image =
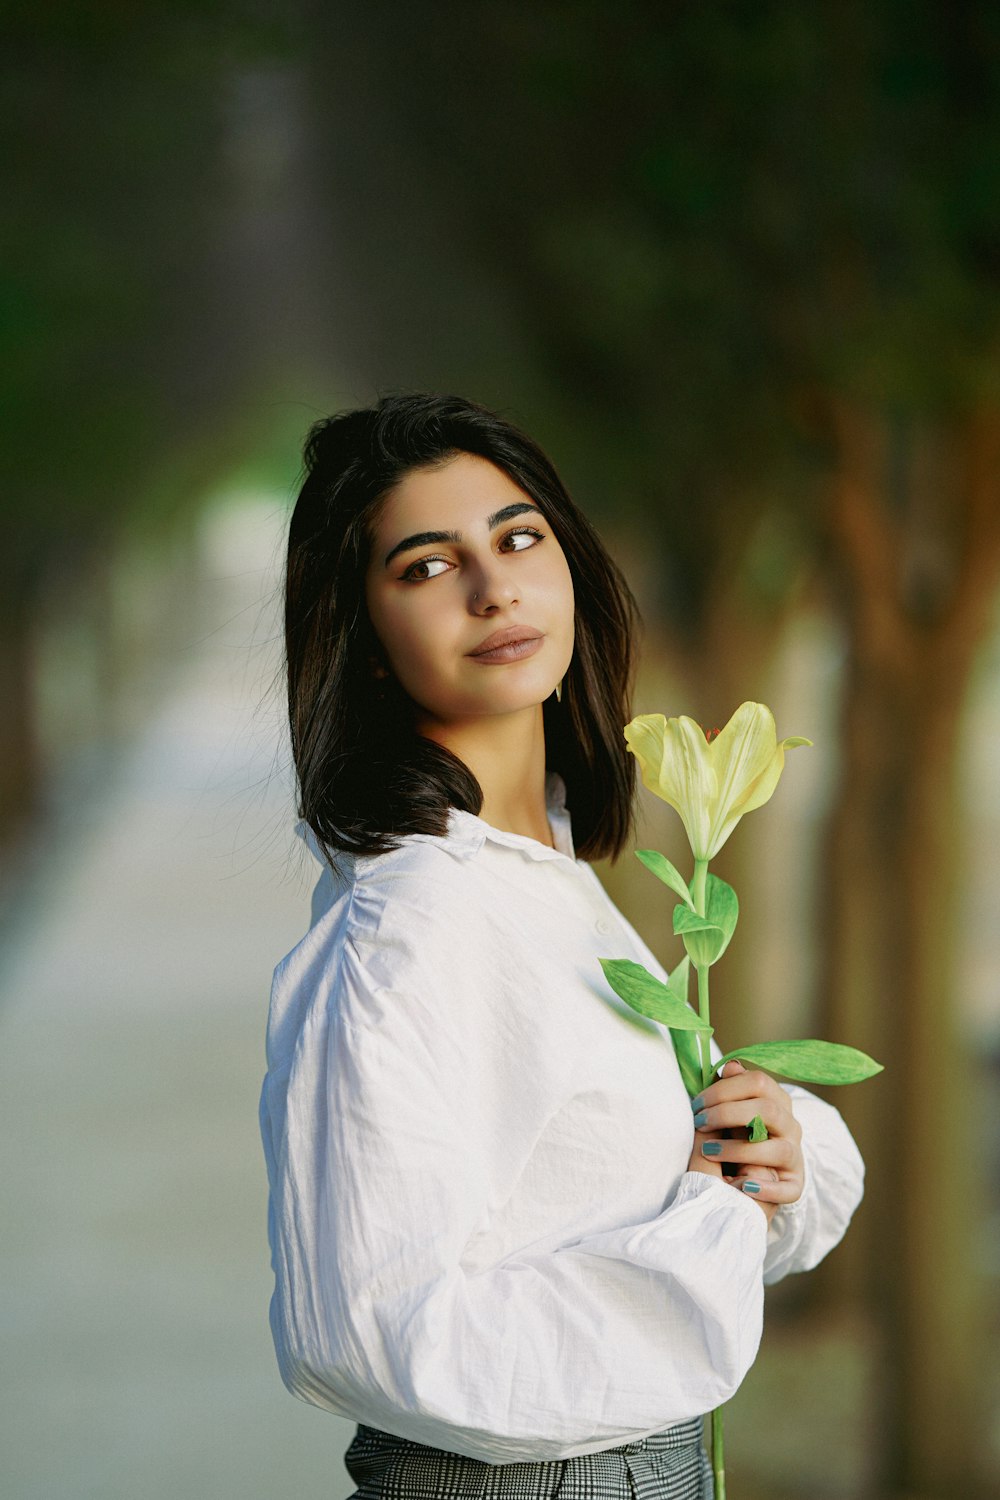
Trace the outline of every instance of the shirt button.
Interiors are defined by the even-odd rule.
[[[611,924],[603,917],[597,920],[596,925],[597,930],[603,934],[609,934],[612,930]]]

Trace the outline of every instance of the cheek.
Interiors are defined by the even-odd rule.
[[[426,594],[419,599],[415,588],[412,595],[398,595],[388,604],[383,600],[381,609],[377,600],[370,609],[373,626],[396,672],[404,677],[432,674],[439,669],[443,654],[447,656],[454,631],[454,612],[449,610],[441,590],[436,598]],[[454,650],[461,650],[461,640],[454,640]]]
[[[551,582],[553,596],[557,599],[567,614],[571,627],[575,609],[575,595],[572,575],[564,555],[560,554],[557,567],[554,571]]]

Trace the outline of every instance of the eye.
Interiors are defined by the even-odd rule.
[[[440,575],[433,573],[417,576],[415,570],[425,567],[431,563],[436,562],[447,563],[449,559],[436,555],[431,556],[420,559],[409,565],[400,577],[400,581],[415,582],[421,582]],[[535,539],[532,546],[544,540],[544,534],[529,526],[520,526],[505,533],[501,540],[501,545],[514,536],[527,535]],[[518,551],[529,550],[529,547],[516,547],[509,550]]]
[[[436,562],[446,562],[446,559],[439,557],[432,556],[420,559],[409,566],[400,577],[402,581],[424,581],[423,577],[416,577],[415,574],[416,569],[425,567],[431,563]],[[433,574],[428,574],[427,577],[440,576]]]
[[[527,526],[521,526],[505,534],[504,541],[509,537],[520,535],[530,535],[540,541],[544,540],[544,535],[533,527]],[[525,548],[516,548],[515,551],[526,550]]]

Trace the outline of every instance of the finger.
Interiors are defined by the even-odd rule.
[[[784,1111],[769,1098],[753,1097],[729,1102],[710,1104],[706,1101],[694,1116],[695,1129],[702,1131],[716,1131],[748,1126],[756,1114],[760,1114],[770,1135],[796,1135],[794,1116],[788,1111]]]
[[[798,1166],[790,1170],[779,1169],[763,1164],[741,1165],[736,1168],[734,1177],[730,1179],[736,1187],[741,1188],[744,1181],[754,1182],[763,1188],[767,1183],[772,1185],[779,1183],[792,1189],[794,1195],[800,1195],[804,1187],[804,1171]]]
[[[719,1075],[718,1081],[737,1078],[741,1074],[746,1075],[747,1071],[743,1063],[737,1059],[730,1059],[724,1066]],[[722,1098],[715,1098],[714,1086],[707,1102],[713,1104],[726,1101]],[[702,1091],[701,1100],[705,1102],[705,1096],[709,1089]],[[742,1097],[742,1090],[739,1096]]]
[[[702,1107],[749,1097],[767,1097],[791,1110],[791,1098],[783,1088],[769,1075],[759,1070],[748,1071],[740,1065],[740,1070],[730,1073],[725,1070],[722,1077],[702,1090],[692,1101],[692,1106],[696,1111]]]
[[[695,1144],[707,1144],[721,1147],[722,1143],[728,1141],[728,1134],[723,1131],[716,1131],[696,1129]],[[699,1153],[708,1159],[721,1159],[721,1150],[717,1151],[713,1149],[707,1152]]]
[[[726,1175],[719,1164],[714,1162],[710,1159],[704,1159],[697,1156],[692,1156],[687,1167],[688,1171],[704,1174],[725,1181]]]
[[[722,1162],[737,1163],[751,1167],[759,1163],[763,1167],[790,1170],[795,1167],[799,1159],[799,1153],[794,1142],[787,1138],[779,1136],[770,1137],[767,1141],[756,1143],[723,1137],[717,1133],[703,1141],[701,1149],[704,1156]]]
[[[753,1166],[741,1166],[736,1170],[732,1179],[737,1186],[742,1186],[744,1179],[759,1184],[780,1182],[795,1174],[783,1173],[776,1168],[763,1164],[757,1164]]]
[[[731,1180],[732,1186],[759,1201],[776,1204],[792,1203],[801,1196],[801,1183],[798,1179],[786,1180],[768,1176],[764,1171],[750,1176],[741,1176]]]
[[[711,1162],[715,1172],[729,1179],[738,1169],[736,1164],[723,1160],[721,1156],[721,1147],[723,1142],[729,1142],[731,1132],[723,1130],[718,1131],[698,1130],[696,1134],[696,1143],[699,1147],[694,1159],[699,1158],[707,1164]],[[713,1148],[706,1152],[699,1148],[706,1144]]]
[[[707,1157],[696,1151],[692,1153],[687,1169],[724,1179],[726,1175],[723,1170],[723,1164],[713,1158],[712,1153],[708,1153]],[[720,1141],[724,1138],[721,1133],[715,1135],[705,1132],[709,1142]],[[729,1167],[730,1171],[735,1170]]]

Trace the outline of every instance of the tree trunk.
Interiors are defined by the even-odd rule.
[[[828,1038],[864,1048],[886,1065],[884,1074],[837,1097],[867,1161],[867,1192],[839,1265],[865,1284],[882,1342],[878,1469],[881,1494],[934,1496],[973,1495],[983,1486],[981,1362],[977,1357],[976,1274],[973,1254],[986,1196],[975,1188],[976,1080],[960,1041],[956,990],[956,899],[961,857],[956,772],[961,717],[975,653],[986,627],[1000,574],[1000,513],[996,504],[997,422],[980,418],[967,429],[962,463],[955,467],[946,528],[918,492],[927,479],[927,454],[917,450],[909,479],[918,494],[910,506],[885,506],[885,435],[842,409],[835,414],[844,467],[832,494],[830,517],[850,645],[842,710],[843,775],[832,813],[825,914]],[[935,574],[913,564],[922,555],[934,563]]]
[[[23,833],[35,812],[38,800],[40,771],[35,726],[32,593],[17,580],[8,578],[0,611],[0,701],[4,705],[0,720],[0,846],[12,842]]]

